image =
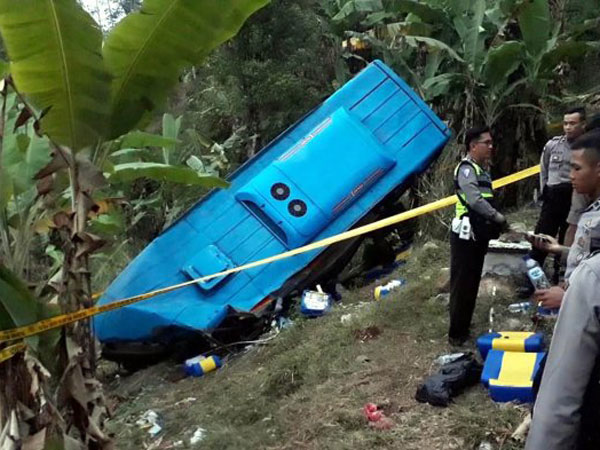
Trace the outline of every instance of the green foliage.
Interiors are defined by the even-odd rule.
[[[10,58],[10,71],[20,91],[27,94],[38,108],[47,111],[41,122],[43,130],[59,143],[78,150],[97,141],[104,131],[108,113],[109,77],[101,57],[102,35],[94,21],[75,0],[22,0],[17,8],[12,0],[1,0],[0,5],[0,30]]]
[[[327,18],[321,10],[319,0],[308,0],[301,2],[290,0],[280,0],[272,3],[250,18],[238,35],[208,58],[206,65],[186,77],[185,90],[189,100],[185,104],[186,112],[182,122],[184,146],[208,165],[219,149],[212,146],[213,141],[223,146],[230,164],[235,168],[330,94],[337,83],[345,81],[341,75],[337,82],[337,74],[343,74],[343,67],[337,72],[336,64],[343,66],[343,62],[337,59],[341,41],[331,34]],[[191,148],[199,149],[199,138],[210,143],[202,156],[192,152]]]
[[[530,55],[538,55],[547,49],[547,42],[550,37],[551,29],[551,20],[549,6],[547,0],[530,0],[523,2],[518,17],[518,21],[525,45]]]
[[[523,44],[518,41],[507,41],[491,49],[487,52],[486,59],[484,66],[483,78],[488,86],[492,86],[495,90],[499,86],[503,85],[508,77],[522,64]]]
[[[123,149],[149,147],[157,147],[172,148],[179,142],[176,138],[161,136],[137,130],[135,130],[123,136],[120,141],[120,148]]]
[[[0,330],[4,330],[32,323],[42,318],[42,306],[32,295],[22,281],[4,266],[0,265]],[[38,341],[38,337],[32,337],[28,343],[36,348]]]
[[[132,162],[115,165],[108,178],[112,182],[128,182],[142,177],[158,181],[166,181],[192,185],[198,185],[206,187],[227,187],[229,184],[217,177],[209,175],[201,174],[190,168],[173,166],[166,164],[150,162]]]
[[[112,92],[111,137],[117,137],[135,126],[146,112],[150,112],[165,100],[168,92],[176,83],[184,67],[199,63],[206,54],[222,43],[236,34],[248,16],[266,4],[269,0],[245,0],[227,3],[202,0],[192,2],[181,0],[146,0],[139,11],[130,14],[111,31],[103,47],[103,53],[110,72],[114,78]]]

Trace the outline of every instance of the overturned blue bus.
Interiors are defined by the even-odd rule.
[[[380,61],[374,61],[316,108],[274,140],[230,177],[231,187],[212,191],[145,248],[114,281],[99,300],[101,304],[208,275],[283,252],[342,232],[373,219],[368,214],[386,198],[399,195],[436,157],[450,137],[449,129],[393,71]],[[95,334],[102,343],[156,342],[174,339],[188,332],[211,333],[219,328],[230,314],[254,315],[273,304],[273,300],[310,285],[338,265],[340,257],[353,244],[341,243],[325,249],[316,250],[281,261],[209,280],[98,316],[94,321]]]

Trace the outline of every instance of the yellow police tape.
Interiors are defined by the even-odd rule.
[[[142,294],[115,301],[109,304],[87,308],[72,313],[57,316],[28,325],[8,330],[0,331],[0,343],[24,338],[88,318],[103,313],[114,310],[166,293],[191,285],[218,277],[238,272],[284,259],[349,239],[392,225],[411,219],[454,204],[457,200],[455,195],[428,204],[339,234],[283,253],[207,276],[202,277]],[[494,181],[493,188],[499,188],[524,179],[539,173],[540,167],[538,165]]]
[[[19,343],[15,344],[8,347],[0,351],[0,363],[1,363],[11,358],[17,354],[18,353],[26,349],[26,345],[23,341]]]

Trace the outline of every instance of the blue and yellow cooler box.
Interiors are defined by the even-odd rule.
[[[501,350],[513,352],[539,352],[543,350],[544,345],[543,334],[539,333],[512,331],[506,332],[494,332],[480,336],[477,340],[477,346],[483,360],[486,360],[487,355],[490,350]]]
[[[493,400],[497,402],[504,402],[515,401],[525,403],[529,403],[533,402],[533,381],[539,369],[541,363],[546,354],[545,352],[512,352],[492,349],[488,352],[481,378],[482,383],[489,388],[490,395]]]

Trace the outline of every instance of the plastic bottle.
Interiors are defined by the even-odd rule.
[[[551,286],[544,272],[537,261],[527,256],[524,258],[527,269],[527,275],[533,286],[536,290],[541,289],[547,289]]]
[[[381,298],[386,296],[392,291],[396,289],[405,285],[406,281],[402,279],[395,279],[397,280],[392,280],[386,284],[381,286],[377,286],[374,291],[374,298],[379,301]]]
[[[520,303],[515,303],[508,305],[508,308],[509,312],[514,313],[523,313],[527,312],[530,308],[531,306],[530,302],[518,302]]]
[[[193,358],[186,360],[184,366],[185,373],[189,376],[199,377],[222,366],[222,362],[220,358],[214,355],[207,357],[200,355]]]
[[[443,365],[454,362],[455,361],[461,358],[466,354],[464,353],[451,353],[453,354],[448,354],[442,355],[437,358],[436,358],[434,362],[439,365]]]

